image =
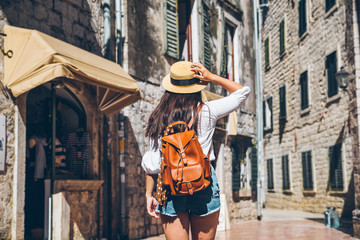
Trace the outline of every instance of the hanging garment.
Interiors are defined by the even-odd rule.
[[[34,138],[36,144],[35,145],[36,150],[35,157],[35,161],[34,178],[37,179],[43,179],[44,177],[44,171],[47,166],[46,163],[46,158],[45,147],[48,146],[48,143],[47,143],[45,138],[39,137],[33,137],[33,140]]]
[[[85,178],[87,177],[88,169],[88,162],[90,146],[90,141],[89,134],[86,132],[79,132],[77,133],[70,133],[67,138],[66,146],[67,152],[67,159],[69,166],[69,170],[75,175]]]

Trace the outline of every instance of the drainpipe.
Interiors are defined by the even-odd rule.
[[[110,5],[111,7],[110,0],[103,0],[103,5],[104,23],[104,57],[110,60],[111,60],[111,50],[110,46],[111,40],[110,42],[111,34],[111,10]]]
[[[122,25],[121,6],[121,0],[115,0],[115,17],[116,35],[116,60],[118,64],[122,65]]]
[[[256,128],[257,160],[257,169],[258,173],[257,182],[257,219],[261,220],[262,191],[262,183],[261,179],[263,175],[264,160],[263,147],[264,147],[263,140],[263,117],[262,104],[263,100],[262,83],[262,67],[261,44],[261,19],[261,11],[257,0],[253,0],[253,12],[254,28],[254,32],[255,70],[255,77],[256,107]]]

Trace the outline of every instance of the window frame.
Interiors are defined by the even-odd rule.
[[[287,116],[286,101],[286,86],[284,83],[279,89],[279,121],[286,121]]]
[[[337,95],[339,92],[338,85],[336,80],[336,76],[338,64],[337,61],[338,61],[337,52],[338,51],[333,51],[333,52],[327,55],[326,58],[325,66],[326,68],[327,88],[327,97],[330,98]]]
[[[343,169],[342,148],[342,144],[340,143],[341,144],[336,144],[329,147],[329,181],[331,190],[336,191],[343,191],[344,189],[344,174]],[[337,179],[338,178],[337,174],[340,174],[340,178],[341,180],[339,183]]]
[[[273,131],[273,98],[272,96],[268,96],[263,102],[263,122],[264,134],[268,133]],[[267,105],[269,110],[270,116],[266,115]],[[269,117],[270,125],[266,125],[267,119],[267,117]]]
[[[266,39],[265,37],[264,44],[264,59],[265,71],[269,70],[270,66],[270,38],[269,35]]]
[[[300,86],[300,106],[301,110],[304,110],[309,108],[309,84],[308,75],[308,71],[304,71],[304,72],[300,74],[299,82]]]
[[[274,184],[274,173],[273,162],[273,158],[270,158],[266,160],[267,162],[267,190],[273,190],[275,189]]]
[[[291,186],[290,175],[290,170],[289,165],[290,167],[289,160],[289,155],[287,154],[281,156],[282,174],[282,186],[283,190],[290,190]]]
[[[298,5],[299,23],[299,37],[302,37],[307,31],[307,7],[306,0],[300,0],[298,1],[299,7]]]
[[[313,191],[314,189],[314,179],[312,161],[312,151],[310,150],[306,151],[301,152],[302,169],[303,183],[303,190],[306,191]],[[305,164],[304,162],[305,159]],[[304,168],[305,165],[305,170]]]
[[[285,25],[286,27],[285,22],[285,18],[284,18],[280,21],[279,28],[279,48],[280,56],[283,56],[285,54],[286,48],[286,42]]]

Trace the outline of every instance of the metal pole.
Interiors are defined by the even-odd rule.
[[[115,3],[115,16],[116,34],[116,55],[117,53],[116,59],[118,64],[122,65],[122,24],[121,5],[121,0],[116,0]]]
[[[110,40],[111,36],[111,10],[110,6],[111,6],[110,0],[103,0],[103,5],[104,23],[104,57],[107,59],[111,60],[111,48],[110,44],[111,44]]]
[[[258,173],[257,182],[257,219],[261,221],[261,207],[262,203],[261,194],[261,178],[262,174],[263,144],[263,124],[262,120],[263,116],[262,109],[262,90],[261,67],[261,42],[260,37],[261,37],[259,29],[258,16],[258,4],[257,0],[253,0],[253,8],[254,30],[254,40],[255,62],[255,81],[256,103],[256,129],[257,135],[256,133],[257,139],[256,138],[257,146],[257,169]]]

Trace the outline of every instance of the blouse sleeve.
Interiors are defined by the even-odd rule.
[[[141,165],[145,172],[150,175],[158,174],[158,173],[160,169],[161,158],[160,155],[160,150],[159,148],[155,150],[153,147],[153,142],[154,141],[150,140],[150,147],[148,151],[143,156]]]
[[[245,86],[244,87],[238,90],[223,98],[207,102],[207,105],[209,109],[210,114],[213,119],[217,120],[229,114],[235,110],[237,110],[245,101],[249,95],[250,91],[250,87]]]

